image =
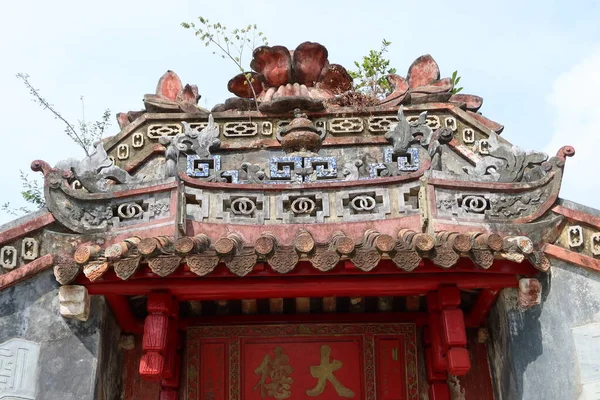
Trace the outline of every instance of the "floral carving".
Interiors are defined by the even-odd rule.
[[[317,249],[313,255],[310,260],[311,264],[317,269],[324,272],[329,271],[334,268],[335,268],[339,261],[340,257],[337,252],[329,249]]]
[[[519,195],[508,196],[508,195],[496,197],[489,200],[491,209],[490,212],[492,215],[499,216],[506,218],[515,218],[527,213],[531,210],[532,207],[540,204],[544,201],[548,189],[531,193],[527,193]]]
[[[186,261],[191,271],[197,275],[204,276],[210,273],[215,269],[219,262],[219,257],[215,255],[203,255],[194,255],[186,257]]]
[[[249,254],[233,256],[230,256],[226,258],[225,262],[230,271],[239,276],[244,276],[251,272],[257,261],[257,255],[253,253]]]
[[[173,256],[157,256],[159,257],[152,258],[148,260],[148,264],[153,273],[161,277],[167,276],[174,272],[179,266],[181,261],[181,257]]]
[[[371,249],[369,250],[357,250],[354,255],[350,258],[353,264],[359,269],[366,272],[370,271],[376,267],[379,263],[381,256],[377,250]]]
[[[296,251],[292,249],[277,249],[274,253],[272,257],[267,261],[272,268],[272,269],[280,273],[284,274],[292,271],[299,261],[299,257]]]

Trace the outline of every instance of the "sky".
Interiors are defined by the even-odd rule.
[[[214,55],[190,32],[180,27],[180,22],[194,21],[199,15],[233,28],[255,23],[267,36],[271,45],[279,44],[294,48],[303,41],[318,41],[328,48],[330,62],[350,67],[371,49],[378,48],[383,38],[393,42],[387,55],[402,76],[415,58],[429,53],[438,61],[443,78],[458,70],[465,92],[484,97],[483,114],[505,125],[503,137],[525,150],[542,150],[554,155],[561,146],[568,144],[575,146],[576,155],[567,162],[561,197],[600,209],[600,180],[598,175],[600,139],[596,126],[600,115],[600,2],[594,0],[466,1],[311,1],[293,2],[271,1],[122,1],[104,0],[100,2],[55,0],[50,2],[22,0],[3,5],[0,20],[0,116],[3,121],[0,204],[8,202],[17,207],[25,204],[20,195],[19,170],[39,178],[29,167],[32,160],[42,159],[53,165],[62,159],[83,157],[82,151],[64,135],[62,124],[32,101],[29,93],[15,74],[28,73],[34,86],[70,121],[81,120],[83,95],[87,122],[97,120],[107,107],[113,113],[142,109],[142,95],[154,92],[159,77],[167,70],[174,70],[185,83],[197,84],[202,97],[199,105],[209,108],[231,96],[226,89],[227,81],[237,73],[233,64]],[[117,134],[118,128],[114,117],[108,135]],[[13,218],[0,212],[0,224]]]

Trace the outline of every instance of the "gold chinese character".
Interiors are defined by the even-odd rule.
[[[317,396],[323,393],[327,381],[329,381],[335,389],[339,396],[347,398],[354,398],[355,393],[340,383],[334,375],[334,372],[338,370],[342,367],[342,362],[334,359],[333,362],[330,362],[331,348],[326,345],[322,345],[320,350],[321,356],[320,366],[311,366],[310,370],[313,377],[318,379],[316,386],[312,389],[306,391],[307,396]]]
[[[291,395],[290,387],[294,380],[289,376],[293,371],[292,366],[288,365],[289,361],[288,356],[284,354],[284,349],[278,345],[274,350],[275,357],[272,360],[270,354],[266,354],[258,368],[255,370],[255,374],[260,376],[258,383],[254,386],[253,391],[260,387],[261,391],[261,398],[268,396],[277,399],[288,399]],[[270,382],[266,381],[268,377]]]

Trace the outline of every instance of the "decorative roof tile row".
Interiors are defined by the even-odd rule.
[[[317,243],[309,231],[301,229],[296,232],[293,244],[281,245],[276,237],[266,231],[253,243],[245,243],[238,233],[230,233],[213,241],[205,234],[175,238],[167,236],[144,238],[132,237],[103,249],[95,244],[81,245],[75,252],[72,260],[55,266],[54,270],[57,280],[62,284],[69,284],[82,272],[91,282],[99,279],[112,268],[119,278],[126,280],[134,275],[142,263],[146,263],[152,272],[160,277],[170,276],[185,263],[190,271],[199,276],[205,276],[213,272],[219,263],[223,263],[236,276],[245,276],[251,273],[258,263],[266,262],[273,271],[283,274],[293,271],[299,262],[308,261],[313,268],[321,272],[331,271],[343,260],[349,260],[359,271],[368,272],[376,268],[382,259],[391,260],[399,269],[410,272],[419,267],[423,259],[428,258],[436,265],[445,269],[453,267],[461,257],[469,257],[478,267],[489,269],[497,257],[516,262],[531,261],[538,269],[547,270],[550,265],[542,253],[535,250],[531,239],[521,236],[501,236],[497,234],[442,232],[432,235],[404,229],[400,230],[395,237],[372,230],[365,231],[360,244],[341,232],[335,232],[326,243]]]

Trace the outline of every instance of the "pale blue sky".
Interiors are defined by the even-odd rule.
[[[0,174],[3,187],[0,201],[21,205],[19,170],[29,171],[30,161],[40,158],[53,164],[62,159],[82,156],[81,151],[64,136],[62,125],[32,102],[28,93],[14,75],[18,72],[28,72],[32,81],[69,120],[81,118],[80,94],[85,97],[87,120],[97,119],[106,107],[116,112],[140,109],[143,94],[153,92],[159,77],[168,69],[176,71],[185,83],[198,84],[202,97],[200,104],[209,108],[228,97],[226,83],[236,72],[234,66],[212,54],[192,34],[179,26],[180,22],[194,20],[199,14],[232,27],[256,23],[268,37],[271,44],[282,44],[292,48],[306,40],[322,42],[329,50],[329,61],[352,67],[352,62],[379,45],[383,37],[393,42],[388,56],[401,75],[416,57],[429,52],[436,59],[444,77],[459,69],[466,92],[484,97],[483,114],[507,126],[502,136],[524,149],[554,152],[563,144],[573,144],[579,154],[568,161],[566,179],[561,196],[600,209],[600,180],[597,173],[600,135],[596,133],[595,124],[600,118],[600,2],[596,1],[412,1],[306,1],[298,2],[266,1],[237,2],[223,0],[210,2],[192,1],[40,1],[22,0],[4,5],[0,17],[0,76],[3,156]],[[11,216],[0,215],[0,222],[6,222]],[[109,134],[118,133],[115,121]]]

